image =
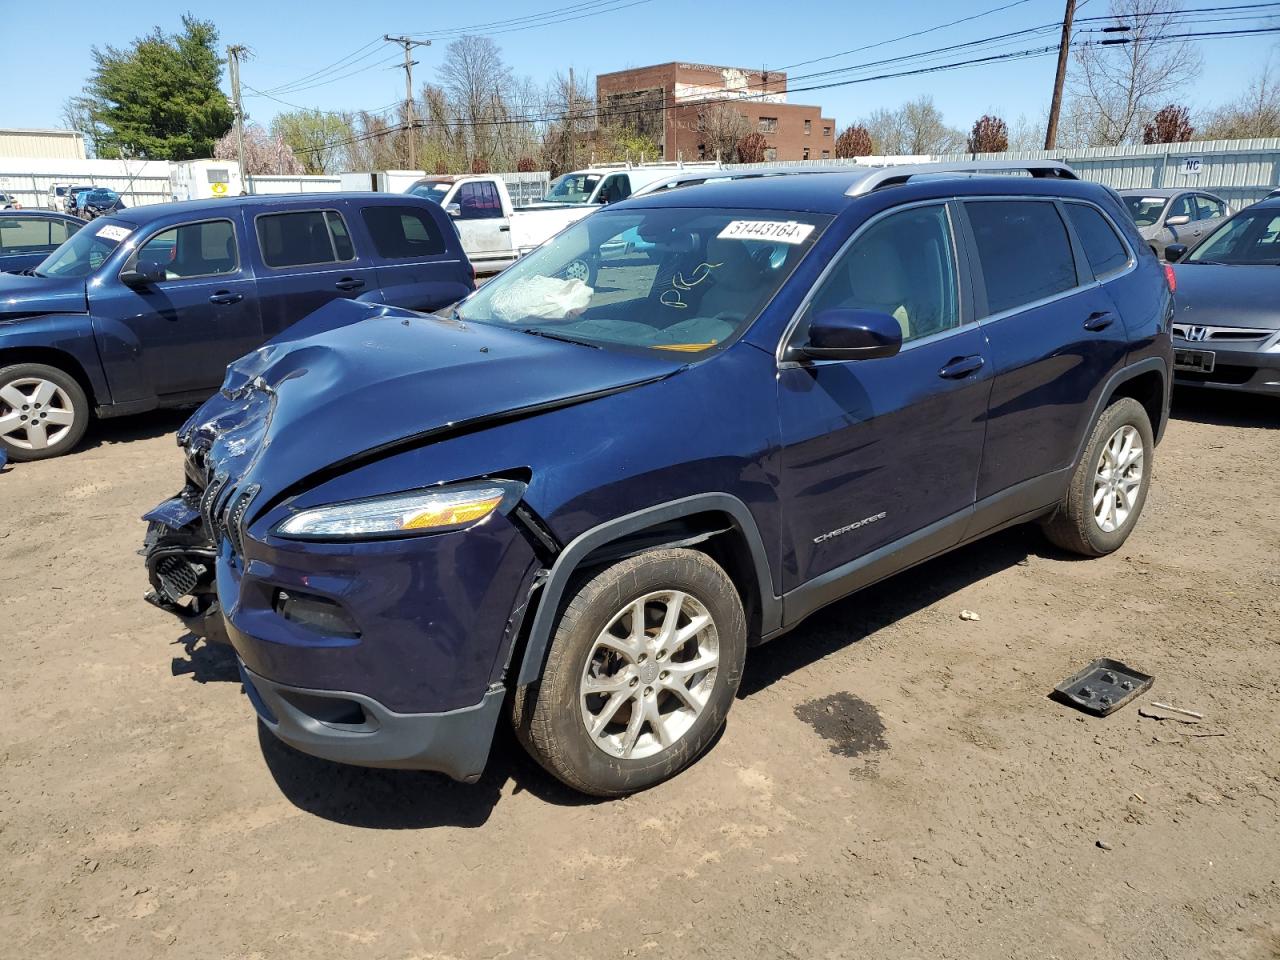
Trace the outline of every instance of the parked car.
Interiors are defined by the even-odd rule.
[[[41,210],[12,210],[0,215],[0,272],[20,272],[36,266],[84,225],[84,221],[68,215]]]
[[[1280,395],[1280,260],[1280,197],[1261,201],[1237,213],[1189,251],[1182,243],[1167,246],[1167,258],[1176,264],[1176,312],[1173,327],[1176,385],[1265,394]]]
[[[720,164],[713,161],[686,163],[658,163],[637,165],[621,164],[597,166],[567,173],[552,181],[543,199],[544,204],[605,204],[624,200],[651,183],[666,179],[675,174],[690,171],[707,171],[720,169]]]
[[[1148,494],[1154,449],[1166,423],[1172,362],[1168,276],[1111,194],[1054,162],[887,168],[709,184],[619,203],[581,220],[440,316],[335,302],[229,369],[226,386],[182,427],[186,486],[150,513],[146,552],[153,602],[181,617],[186,629],[233,643],[247,696],[269,731],[300,750],[346,763],[439,770],[466,781],[480,776],[505,701],[524,745],[553,774],[584,793],[618,796],[676,774],[712,743],[732,704],[749,646],[778,637],[828,602],[1004,526],[1037,519],[1060,548],[1091,557],[1115,551],[1133,529]],[[595,288],[565,272],[633,227],[662,249],[649,266],[599,264]],[[1035,176],[944,177],[940,172],[1030,170]]]
[[[489,175],[433,176],[416,181],[406,190],[408,194],[426,199],[441,206],[453,218],[463,246],[477,273],[491,273],[504,269],[524,253],[535,248],[572,222],[592,212],[593,206],[578,206],[565,209],[514,207],[505,183],[500,177]]]
[[[74,185],[68,187],[65,196],[65,212],[72,215],[80,216],[80,200],[85,196],[94,188],[86,185]]]
[[[322,194],[240,198],[137,207],[97,220],[72,236],[26,275],[0,274],[0,442],[11,460],[36,460],[65,454],[78,443],[94,410],[100,418],[197,403],[219,388],[226,366],[332,299],[360,299],[374,311],[386,304],[430,310],[453,303],[474,289],[473,274],[449,220],[439,207],[415,198],[392,195]]]
[[[94,188],[83,195],[82,212],[84,219],[89,220],[113,214],[126,209],[123,199],[116,191],[105,188]]]
[[[1230,207],[1221,198],[1202,191],[1179,189],[1158,189],[1119,191],[1143,237],[1156,255],[1163,258],[1165,249],[1171,243],[1193,244],[1217,227],[1223,218],[1230,215]]]
[[[66,212],[66,198],[68,189],[68,185],[55,183],[50,185],[48,189],[46,206],[49,210],[57,212]]]
[[[0,192],[0,210],[7,210],[20,209],[21,205],[12,194],[4,193]]]

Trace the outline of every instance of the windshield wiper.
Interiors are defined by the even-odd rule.
[[[601,345],[571,337],[565,334],[559,333],[537,328],[530,327],[521,329],[522,333],[528,334],[562,342],[585,346],[595,349],[602,349]]]

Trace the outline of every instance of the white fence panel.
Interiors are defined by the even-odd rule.
[[[341,190],[341,180],[339,176],[313,175],[254,175],[247,178],[249,182],[248,192],[255,195],[291,194],[317,192],[336,192]]]

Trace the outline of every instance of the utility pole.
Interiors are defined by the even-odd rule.
[[[412,77],[412,67],[418,63],[412,57],[412,48],[418,46],[431,46],[431,40],[419,41],[406,37],[384,35],[384,41],[402,45],[404,52],[406,119],[408,130],[408,169],[417,170],[416,149],[416,125]]]
[[[238,164],[242,190],[247,192],[251,184],[246,175],[243,118],[243,110],[241,98],[239,68],[241,59],[248,59],[250,52],[248,48],[242,45],[228,45],[227,49],[233,108],[238,150]]]
[[[575,76],[574,69],[571,65],[568,69],[568,102],[569,140],[570,156],[576,158],[576,119],[574,115],[575,111]]]
[[[1077,0],[1066,0],[1054,86],[1046,131],[1045,150],[1051,150],[1055,148],[1064,85],[1071,42],[1071,31]]]

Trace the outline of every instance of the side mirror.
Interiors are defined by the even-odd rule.
[[[868,359],[894,356],[900,351],[902,344],[902,330],[897,320],[888,314],[875,311],[847,309],[824,310],[813,317],[808,330],[808,342],[793,349],[804,357],[817,360],[845,360]]]
[[[142,287],[165,281],[166,273],[163,267],[155,264],[149,264],[140,266],[135,262],[131,262],[119,275],[120,281],[128,287]]]
[[[1186,215],[1180,215],[1176,216],[1170,217],[1165,221],[1165,226],[1180,226],[1189,223],[1191,218]]]
[[[462,212],[460,204],[456,202],[452,202],[445,206],[445,212],[451,217],[456,219],[461,218]]]
[[[1170,263],[1179,262],[1186,254],[1189,247],[1185,244],[1175,243],[1166,246],[1164,259]]]

